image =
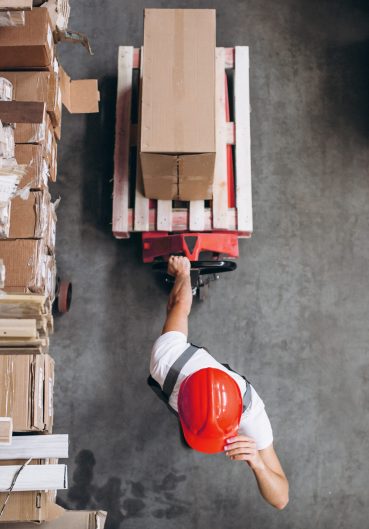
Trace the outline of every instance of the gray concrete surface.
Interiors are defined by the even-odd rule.
[[[117,46],[142,43],[142,10],[145,6],[166,7],[180,5],[166,1],[72,0],[71,28],[88,34],[96,55],[89,57],[81,47],[63,44],[59,56],[72,77],[99,77],[102,98],[100,115],[64,116],[59,162],[59,180],[53,194],[62,194],[57,235],[59,272],[74,282],[74,303],[69,315],[57,319],[51,351],[56,361],[55,430],[71,434],[70,491],[59,499],[71,508],[102,508],[110,511],[107,529],[211,529],[313,529],[363,528],[368,526],[369,378],[368,342],[369,270],[369,147],[369,9],[367,1],[231,0],[227,2],[187,1],[185,7],[217,7],[217,45],[250,45],[251,64],[252,152],[255,233],[252,240],[242,242],[239,269],[213,286],[207,303],[195,306],[191,318],[191,338],[248,375],[266,403],[275,433],[275,444],[291,483],[290,503],[282,513],[274,510],[260,499],[252,474],[245,465],[227,461],[221,456],[205,456],[181,447],[176,421],[145,385],[150,347],[161,328],[165,311],[165,295],[148,266],[142,265],[139,236],[127,241],[115,241],[110,234],[112,165]]]

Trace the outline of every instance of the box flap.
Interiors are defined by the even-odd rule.
[[[70,113],[95,113],[99,112],[99,108],[100,94],[98,88],[98,83],[96,79],[78,80],[71,80],[69,76],[60,65],[59,69],[61,93],[62,93],[62,101],[64,105]]]
[[[177,164],[177,156],[154,153],[140,153],[142,172],[144,176],[144,193],[146,197],[156,199],[171,200],[176,196],[178,187]]]
[[[140,155],[144,186],[144,193],[147,198],[167,200],[181,200],[185,201],[196,200],[206,200],[212,198],[212,189],[215,160],[215,153],[202,153],[190,155],[186,154],[180,155],[170,155],[158,153],[142,153],[141,151]]]
[[[203,200],[212,199],[213,192],[212,188],[215,163],[215,153],[201,153],[203,154],[191,155],[183,155],[178,157],[179,172],[178,189],[178,195],[181,200],[189,201],[194,200]]]

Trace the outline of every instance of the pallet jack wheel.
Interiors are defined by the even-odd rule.
[[[63,314],[69,311],[71,305],[72,297],[72,283],[68,281],[60,281],[59,279],[57,287],[56,299],[57,303],[57,309],[60,314]]]

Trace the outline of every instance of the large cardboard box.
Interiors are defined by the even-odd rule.
[[[37,8],[25,13],[25,25],[17,27],[7,27],[1,28],[0,35],[0,68],[5,69],[46,69],[51,67],[54,56],[54,44],[49,15],[47,9]]]
[[[19,185],[20,189],[26,186],[33,190],[40,190],[46,188],[48,184],[48,179],[50,175],[50,168],[47,160],[44,146],[35,144],[15,144],[15,157],[18,164],[28,166],[25,174],[21,179]]]
[[[6,268],[6,273],[4,290],[9,293],[32,293],[44,295],[53,301],[55,294],[55,285],[56,269],[55,256],[50,254],[47,242],[42,239],[9,239],[5,240],[0,240],[0,257],[3,261]]]
[[[144,9],[144,39],[142,81],[140,153],[145,195],[150,198],[190,200],[211,199],[216,150],[215,123],[215,59],[216,35],[215,10],[201,9]]]
[[[56,496],[55,491],[33,491],[31,492],[15,492],[11,494],[5,508],[1,518],[0,526],[8,529],[15,528],[15,524],[8,524],[6,525],[2,522],[41,522],[56,519],[62,515],[64,511],[61,507],[55,504],[55,500]],[[6,498],[7,493],[0,493],[0,504],[2,505]],[[35,525],[30,526],[35,528]]]
[[[11,200],[10,211],[10,221],[9,238],[16,239],[23,239],[32,238],[39,239],[49,237],[49,223],[53,215],[53,206],[49,192],[46,190],[30,192],[28,197],[24,198],[17,196]]]
[[[54,374],[54,360],[47,354],[0,354],[0,415],[12,417],[14,432],[38,431],[51,433],[53,422],[53,396]]]
[[[45,102],[47,112],[49,113],[54,127],[59,126],[61,121],[62,103],[61,91],[58,72],[52,71],[41,71],[13,72],[1,71],[0,76],[5,78],[11,82],[13,86],[13,99],[16,101],[28,101]]]

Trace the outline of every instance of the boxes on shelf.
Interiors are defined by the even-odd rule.
[[[37,431],[51,433],[53,422],[53,396],[54,374],[54,360],[47,354],[4,354],[0,353],[0,415],[11,417],[13,422],[13,432]],[[29,320],[19,320],[23,324]],[[24,329],[26,334],[29,329]]]
[[[13,84],[13,99],[16,101],[33,101],[46,103],[46,109],[50,116],[54,127],[60,125],[61,119],[61,93],[58,74],[53,71],[25,71],[13,72],[1,71],[0,76],[5,78]]]
[[[47,352],[47,347],[49,342],[48,337],[53,331],[53,316],[52,316],[50,299],[43,295],[27,294],[9,294],[2,292],[0,299],[0,318],[2,329],[9,333],[12,329],[16,331],[19,336],[0,336],[0,351],[4,354],[39,354]],[[34,320],[35,322],[31,328],[27,322],[28,327],[22,329],[22,320]],[[26,339],[23,343],[21,333],[28,332]],[[5,320],[13,320],[15,319],[20,320],[17,325],[12,321],[8,324]],[[36,333],[32,332],[36,327]],[[17,337],[19,343],[15,343]],[[19,329],[19,324],[21,327],[21,331]]]
[[[44,119],[42,123],[20,123],[16,124],[14,131],[14,137],[15,143],[24,144],[28,143],[41,144],[46,142],[47,136],[49,130],[53,133],[54,131],[50,117],[47,112]]]
[[[5,69],[47,69],[51,68],[54,57],[54,43],[50,19],[47,9],[36,8],[29,11],[25,12],[25,25],[16,27],[3,27],[0,32],[0,68]]]
[[[145,195],[149,198],[156,199],[203,200],[212,198],[212,186],[213,182],[216,150],[215,119],[215,60],[216,34],[215,9],[145,9],[144,26],[144,42],[142,68],[140,155]]]
[[[48,242],[49,236],[49,229],[50,222],[55,223],[55,214],[54,207],[48,190],[42,191],[34,191],[30,192],[27,198],[17,196],[11,200],[10,215],[10,224],[8,237],[12,239],[38,239],[45,238]]]
[[[59,517],[63,514],[64,510],[55,503],[56,495],[56,491],[30,491],[26,492],[15,492],[11,494],[5,508],[1,518],[1,522],[41,522],[55,519]],[[7,496],[7,493],[0,493],[0,504],[2,505]],[[12,524],[12,527],[17,527]]]
[[[50,254],[46,241],[42,239],[8,239],[6,240],[0,240],[0,254],[6,268],[6,276],[4,290],[9,293],[32,293],[44,295],[52,301],[55,295],[55,285],[56,269],[55,256]]]
[[[26,166],[26,172],[20,182],[19,187],[20,189],[26,186],[30,189],[39,190],[46,188],[48,185],[48,180],[50,176],[50,168],[43,145],[33,144],[16,144],[15,149],[15,157],[18,164]]]

